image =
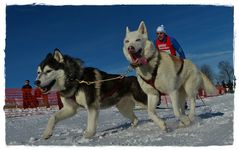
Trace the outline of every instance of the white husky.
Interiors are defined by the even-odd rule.
[[[137,74],[137,78],[143,91],[147,93],[148,99],[148,112],[149,116],[163,131],[168,129],[164,121],[157,116],[155,112],[155,108],[158,103],[159,97],[161,92],[169,95],[171,99],[174,113],[176,117],[180,120],[179,126],[188,126],[194,118],[195,112],[195,99],[199,89],[201,88],[205,89],[207,93],[215,93],[215,88],[206,76],[201,72],[197,68],[190,60],[182,60],[178,57],[171,55],[169,55],[163,52],[158,52],[155,48],[152,42],[148,40],[148,36],[146,27],[143,21],[139,26],[138,30],[131,32],[127,26],[126,31],[126,35],[124,40],[124,44],[123,51],[126,58],[135,69]],[[190,101],[190,109],[189,116],[185,115],[184,106],[185,100],[187,97]]]

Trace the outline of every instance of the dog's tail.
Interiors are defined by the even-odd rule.
[[[217,94],[217,92],[216,88],[211,82],[208,78],[204,73],[200,72],[203,80],[202,88],[205,90],[208,95],[211,94],[212,95]]]

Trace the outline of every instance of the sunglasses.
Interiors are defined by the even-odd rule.
[[[163,32],[157,32],[157,35],[161,35],[165,33]]]

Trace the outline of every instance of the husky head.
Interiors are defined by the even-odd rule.
[[[139,24],[138,30],[130,32],[129,28],[127,26],[126,29],[126,35],[124,40],[124,44],[123,51],[125,56],[129,62],[133,65],[143,65],[148,63],[147,58],[149,58],[154,48],[153,43],[148,40],[148,35],[146,27],[143,21]]]
[[[59,49],[55,49],[54,53],[49,53],[46,57],[40,64],[38,67],[37,72],[37,77],[35,83],[42,91],[42,93],[47,93],[51,91],[59,91],[59,92],[63,91],[67,89],[71,89],[77,86],[76,79],[78,79],[82,76],[83,70],[83,62],[79,59],[75,59],[71,57],[66,55],[62,55],[62,54]]]

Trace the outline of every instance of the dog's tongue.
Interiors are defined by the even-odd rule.
[[[146,58],[144,57],[142,57],[141,52],[143,50],[139,50],[135,53],[131,53],[132,61],[133,59],[133,64],[135,64],[144,65],[148,63]]]
[[[147,65],[147,59],[143,57],[139,57],[141,58],[137,58],[136,62],[139,64],[145,65],[146,63]]]

